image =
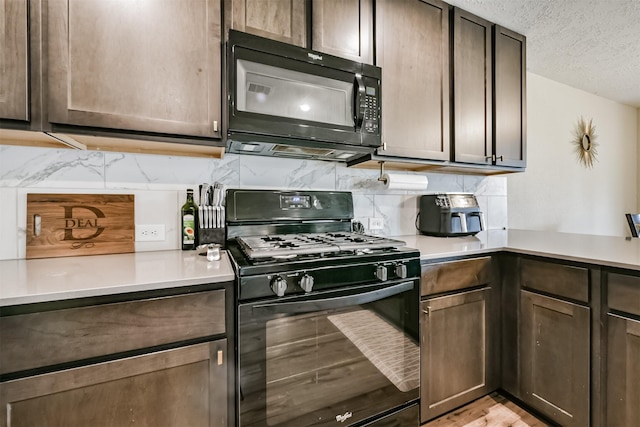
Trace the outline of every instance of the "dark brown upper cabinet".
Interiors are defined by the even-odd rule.
[[[28,32],[28,21],[27,0],[0,0],[0,21],[3,29],[0,33],[0,119],[27,121],[30,119],[29,102],[29,91],[28,46],[29,41]]]
[[[382,129],[383,149],[377,151],[379,155],[432,160],[449,160],[450,141],[449,118],[449,5],[438,0],[377,0],[376,5],[376,65],[382,68]]]
[[[453,27],[453,96],[454,100],[453,129],[453,151],[452,161],[456,162],[518,168],[526,167],[526,37],[459,9],[454,8]]]
[[[225,0],[225,14],[228,27],[237,30],[280,41],[286,43],[303,47],[308,47],[307,26],[308,1],[292,0]]]
[[[75,0],[45,0],[43,7],[43,35],[45,39],[43,55],[46,66],[44,81],[48,92],[46,106],[49,123],[87,127],[193,137],[220,138],[221,108],[221,17],[220,2],[215,0],[184,2],[161,0],[150,2],[110,2]]]
[[[226,27],[245,32],[360,62],[373,63],[373,0],[225,0]]]
[[[478,164],[492,164],[492,70],[493,66],[492,55],[492,23],[458,8],[454,8],[453,27],[453,102],[454,106],[453,123],[453,161]]]
[[[373,0],[312,0],[312,37],[311,48],[314,50],[364,63],[373,64]]]
[[[495,24],[493,40],[494,45],[493,114],[493,131],[494,139],[493,152],[495,156],[493,160],[496,165],[515,167],[526,167],[526,37]]]

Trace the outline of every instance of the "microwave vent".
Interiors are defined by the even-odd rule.
[[[281,145],[274,145],[271,150],[277,155],[295,155],[310,156],[314,157],[323,156],[329,156],[335,151],[331,149],[314,148],[297,146]]]
[[[269,94],[271,90],[271,87],[254,83],[249,83],[249,87],[247,91],[266,95],[270,95]]]

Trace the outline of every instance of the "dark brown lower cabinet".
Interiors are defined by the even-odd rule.
[[[421,422],[425,422],[484,395],[495,389],[493,367],[495,362],[491,322],[491,289],[487,287],[421,301]]]
[[[4,382],[0,386],[0,427],[40,426],[59,427],[110,426],[161,426],[222,427],[227,425],[227,371],[226,339],[167,350]]]
[[[521,290],[521,309],[519,349],[519,366],[523,401],[546,416],[551,420],[565,427],[582,427],[590,425],[590,308],[570,302],[523,290]]]
[[[640,321],[613,314],[607,314],[607,372],[606,427],[616,427],[640,426]]]

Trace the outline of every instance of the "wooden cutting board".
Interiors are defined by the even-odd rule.
[[[78,194],[27,194],[26,259],[37,258],[105,254],[135,252],[134,195]]]

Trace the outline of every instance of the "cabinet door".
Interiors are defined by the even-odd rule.
[[[453,23],[454,117],[454,161],[479,164],[492,164],[492,66],[491,23],[485,20],[455,7]]]
[[[215,0],[180,2],[172,0],[110,1],[60,0],[46,0],[46,56],[48,63],[48,109],[50,122],[94,127],[205,137],[218,137],[221,109],[221,49],[220,2]]]
[[[27,0],[0,0],[0,22],[2,26],[0,33],[0,119],[29,120],[28,98],[29,94],[28,85],[28,63]]]
[[[225,0],[225,15],[231,20],[230,25],[232,29],[260,36],[303,47],[307,47],[307,1],[295,0]]]
[[[608,326],[607,375],[607,394],[606,398],[607,410],[607,427],[613,427],[640,426],[640,321],[615,315],[609,313],[607,321]]]
[[[226,339],[213,342],[200,344],[66,370],[5,382],[0,389],[0,427],[36,426],[67,427],[140,425],[145,426],[155,426],[226,427],[227,390],[225,354]]]
[[[424,422],[484,395],[492,390],[494,381],[493,364],[495,356],[492,345],[493,340],[490,325],[490,288],[486,288],[448,296],[424,300],[421,304],[422,315],[421,323],[421,422]]]
[[[495,164],[505,166],[526,167],[526,38],[521,35],[496,25],[494,29],[494,102],[493,107],[494,129],[494,146],[493,150],[496,156]]]
[[[373,63],[373,9],[372,0],[312,0],[312,49],[364,63]]]
[[[581,427],[589,425],[589,418],[590,326],[590,308],[521,290],[520,359],[520,373],[522,380],[522,400],[562,426],[569,427]]]
[[[383,150],[378,150],[379,154],[404,157],[437,160],[450,160],[449,104],[449,12],[448,5],[438,0],[377,0],[376,5],[376,65],[382,67],[382,128]]]

